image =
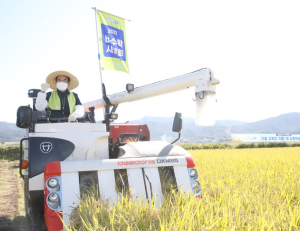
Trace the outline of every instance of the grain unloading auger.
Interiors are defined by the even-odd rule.
[[[127,89],[127,91],[122,92],[107,96],[106,96],[104,87],[104,94],[103,98],[84,104],[85,109],[92,108],[97,109],[105,107],[113,106],[117,106],[119,104],[127,102],[131,102],[173,92],[186,89],[190,87],[195,87],[196,115],[196,125],[201,126],[201,125],[206,126],[214,124],[214,114],[210,113],[210,109],[213,105],[215,101],[216,85],[220,83],[218,79],[214,78],[213,74],[211,70],[207,68],[203,68],[194,72],[176,77],[157,82],[147,85],[136,88]],[[126,87],[129,88],[132,86],[128,84]],[[108,113],[107,107],[105,112]]]
[[[179,146],[163,141],[150,141],[150,133],[147,125],[110,123],[116,118],[116,109],[119,104],[147,98],[180,90],[195,86],[196,104],[196,124],[201,125],[208,120],[211,124],[211,118],[206,116],[203,108],[211,99],[214,103],[214,97],[218,80],[214,78],[210,69],[202,69],[191,73],[140,87],[134,89],[132,84],[127,84],[127,91],[107,96],[103,85],[103,99],[98,100],[84,104],[85,108],[91,110],[77,123],[67,123],[51,119],[48,111],[43,112],[37,111],[29,106],[21,106],[17,113],[17,127],[27,128],[26,137],[20,141],[20,175],[24,180],[25,212],[34,230],[60,230],[64,228],[60,218],[68,225],[69,221],[69,216],[77,205],[86,188],[92,185],[96,185],[102,199],[115,203],[124,193],[135,199],[141,199],[145,204],[155,199],[157,207],[163,205],[164,195],[163,185],[169,184],[185,193],[191,192],[196,196],[201,196],[201,189],[194,161],[190,154]],[[105,108],[105,118],[103,123],[95,123],[93,109]],[[180,113],[176,113],[173,126],[173,131],[180,133],[182,125]],[[29,98],[33,98],[33,106],[39,90],[31,89],[28,93]],[[23,142],[25,148],[23,153]]]

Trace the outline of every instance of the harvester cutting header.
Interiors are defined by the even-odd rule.
[[[73,112],[82,113],[83,117],[77,116],[71,118],[54,118],[56,106],[65,107],[55,96],[51,103],[43,101],[46,109],[34,107],[39,104],[37,97],[43,89],[29,89],[28,96],[33,100],[33,106],[22,106],[18,109],[16,126],[26,129],[26,137],[20,141],[20,175],[24,181],[25,212],[33,230],[46,230],[55,231],[64,229],[62,221],[68,226],[70,222],[70,215],[79,202],[79,198],[86,194],[86,189],[95,185],[102,199],[115,204],[123,195],[128,195],[135,200],[142,200],[144,204],[156,202],[157,208],[163,205],[166,192],[163,186],[168,184],[177,190],[181,190],[185,193],[191,193],[197,197],[201,197],[202,191],[194,161],[191,155],[184,149],[174,144],[176,140],[171,143],[163,141],[151,141],[148,125],[111,123],[117,118],[116,110],[118,105],[125,102],[130,102],[181,90],[195,86],[196,110],[196,125],[213,124],[212,118],[206,115],[206,107],[215,102],[216,86],[219,82],[213,75],[210,69],[205,68],[188,74],[135,88],[133,84],[126,84],[126,91],[106,96],[105,85],[102,84],[103,98],[83,104],[85,111],[83,113],[82,106],[72,108]],[[180,134],[182,127],[182,118],[181,113],[175,113],[172,131]],[[66,86],[57,82],[71,82],[73,78],[65,74],[66,79],[57,75],[53,91],[59,91]],[[104,108],[104,120],[97,123],[94,116],[94,110]],[[114,38],[109,37],[104,40],[110,42],[115,41],[118,47],[125,47],[122,36]],[[128,61],[123,57],[124,51],[113,55],[114,60]],[[122,24],[119,19],[114,19],[112,15],[105,15],[109,22]],[[71,103],[76,101],[76,95],[67,100],[71,112]],[[111,26],[107,27],[100,25],[111,32]],[[127,65],[121,63],[125,69],[129,70]]]

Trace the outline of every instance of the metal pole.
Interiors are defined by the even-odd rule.
[[[95,14],[96,30],[97,41],[98,55],[99,66],[100,76],[100,80],[101,92],[102,90],[102,76],[101,61],[100,53],[99,44],[99,39],[98,28],[97,15],[97,11],[96,7],[92,7],[93,10],[94,8]],[[103,107],[103,114],[105,120],[105,107]],[[102,99],[103,97],[103,91],[102,93]]]

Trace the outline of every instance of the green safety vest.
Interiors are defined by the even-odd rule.
[[[57,89],[54,89],[53,92],[52,92],[48,102],[48,107],[52,108],[50,109],[53,110],[61,110],[61,101],[59,96],[57,92]],[[69,91],[70,93],[67,97],[69,105],[70,113],[70,114],[74,112],[75,111],[75,107],[76,101],[74,94],[70,91]]]

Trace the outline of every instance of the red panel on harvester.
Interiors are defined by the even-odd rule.
[[[55,161],[47,164],[45,168],[44,175],[44,217],[47,228],[47,230],[52,231],[62,230],[63,229],[62,218],[62,212],[60,211],[56,211],[49,208],[46,201],[47,197],[50,192],[47,187],[46,184],[47,180],[52,177],[56,177],[61,176],[61,166],[59,161]]]
[[[129,124],[111,124],[110,127],[110,138],[113,138],[113,144],[114,146],[118,138],[121,134],[139,134],[141,128],[141,131],[142,129],[140,140],[143,141],[149,141],[150,139],[150,133],[147,125]],[[129,136],[122,142],[125,142],[126,140],[131,141]]]

